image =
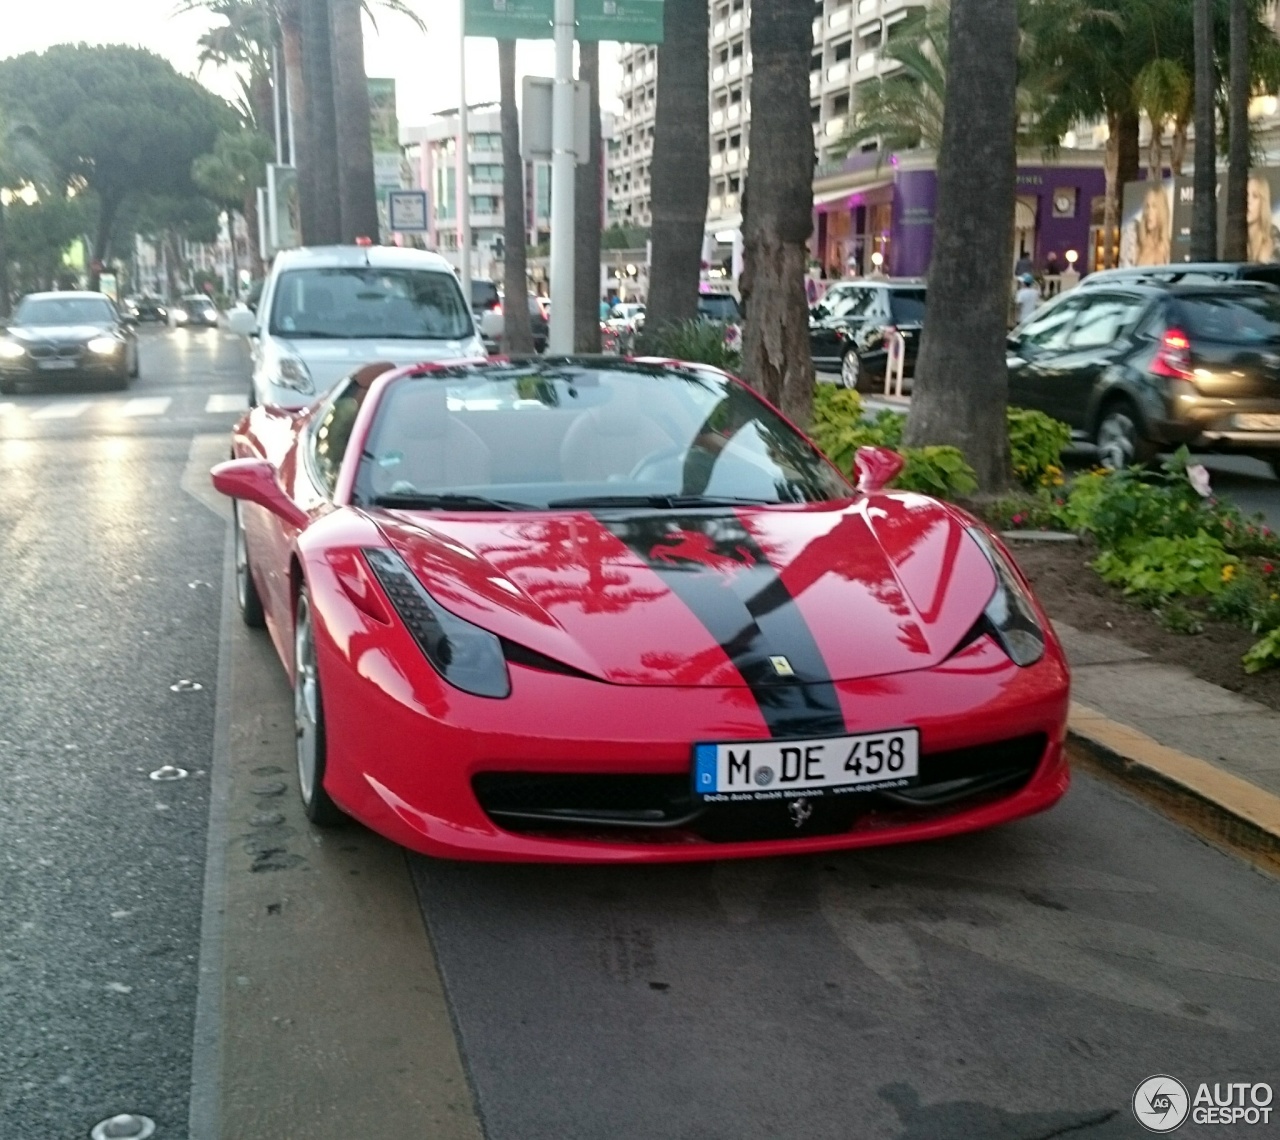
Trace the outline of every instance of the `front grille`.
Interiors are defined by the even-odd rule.
[[[511,831],[612,840],[737,842],[840,834],[857,827],[884,827],[967,806],[977,799],[1012,793],[1028,783],[1045,752],[1047,737],[1034,734],[982,746],[922,755],[920,781],[912,788],[853,795],[808,798],[810,813],[798,824],[790,800],[704,805],[692,795],[690,774],[626,775],[511,772],[485,772],[473,776],[472,786],[480,806],[497,824]]]
[[[29,355],[34,359],[64,359],[79,360],[84,347],[80,343],[74,342],[53,343],[48,342],[31,344],[28,349]]]

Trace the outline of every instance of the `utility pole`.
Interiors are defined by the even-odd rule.
[[[571,354],[574,349],[575,259],[575,181],[576,177],[574,51],[576,29],[575,0],[555,0],[554,17],[555,72],[552,105],[551,247],[550,252],[551,306],[548,352],[557,355]]]
[[[458,234],[460,261],[460,281],[466,305],[470,309],[472,305],[471,232],[468,156],[469,128],[466,86],[466,23],[465,0],[460,0],[459,6],[460,22],[460,57],[459,125],[457,147],[455,184],[455,201],[458,214]]]

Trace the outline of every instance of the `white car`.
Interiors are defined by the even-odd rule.
[[[278,254],[263,289],[256,314],[245,308],[234,309],[228,316],[230,331],[253,338],[252,401],[294,409],[310,404],[361,365],[382,359],[401,366],[430,361],[483,358],[486,354],[457,279],[449,263],[437,254],[398,247],[335,246],[294,249]]]

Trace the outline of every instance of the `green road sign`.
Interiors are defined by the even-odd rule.
[[[581,41],[614,41],[632,43],[661,43],[663,39],[663,0],[577,0],[577,39]]]
[[[554,0],[465,0],[464,19],[464,31],[466,36],[506,39],[549,39],[553,37]]]

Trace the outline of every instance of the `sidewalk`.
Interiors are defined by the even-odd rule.
[[[1072,741],[1098,763],[1131,781],[1150,786],[1196,810],[1202,821],[1219,836],[1272,856],[1280,854],[1280,714],[1196,677],[1182,666],[1161,663],[1113,638],[1080,631],[1064,622],[1053,622],[1072,666],[1073,698],[1069,727]]]

